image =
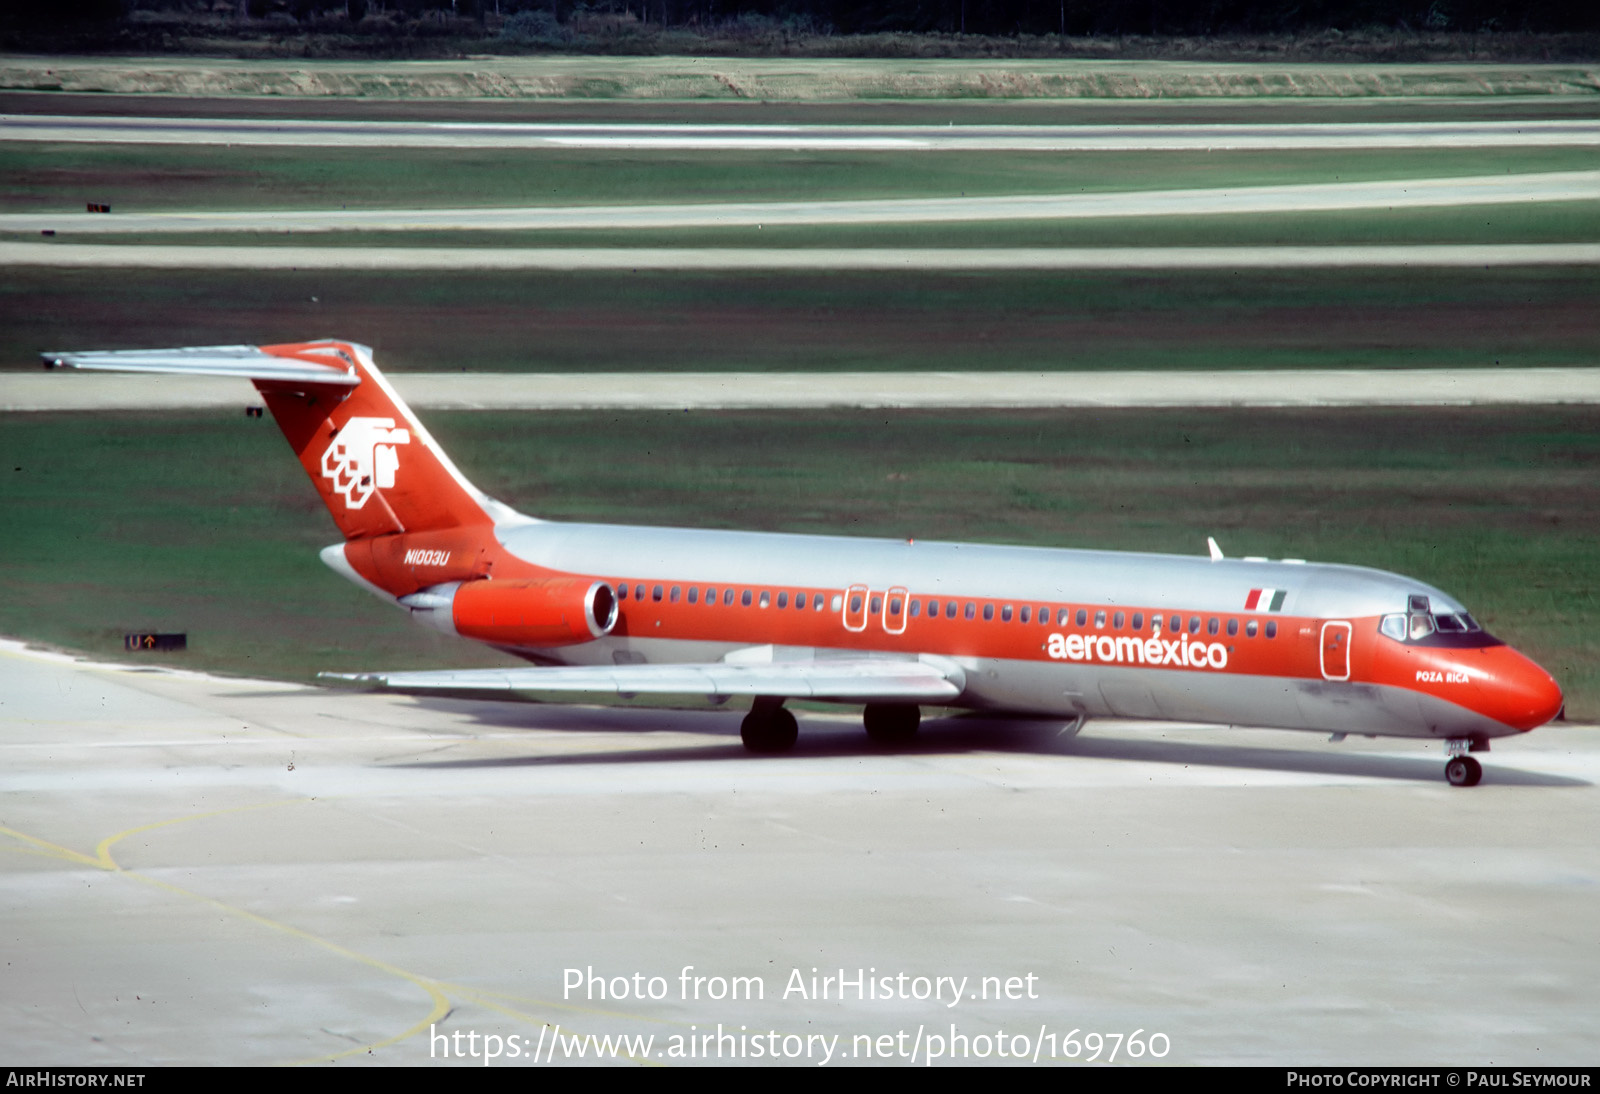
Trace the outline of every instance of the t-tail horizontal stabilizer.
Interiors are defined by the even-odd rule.
[[[348,361],[332,353],[318,355],[321,359],[313,360],[270,353],[257,346],[235,345],[151,350],[44,353],[42,357],[46,368],[70,368],[86,370],[177,374],[232,377],[254,381],[323,384],[352,387],[362,382],[359,373]]]

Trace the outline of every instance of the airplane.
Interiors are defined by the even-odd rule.
[[[1450,785],[1476,786],[1490,741],[1543,726],[1562,711],[1563,691],[1543,668],[1482,629],[1462,604],[1436,588],[1402,575],[1353,566],[1226,558],[1211,539],[1205,557],[555,522],[526,516],[472,486],[380,373],[366,345],[325,340],[292,344],[44,354],[46,367],[241,377],[255,384],[344,538],[320,553],[328,567],[429,627],[494,646],[531,664],[501,669],[324,674],[345,683],[419,695],[547,700],[578,695],[749,701],[740,736],[752,753],[781,753],[795,745],[799,726],[785,702],[804,700],[860,705],[868,738],[886,746],[911,740],[926,706],[1061,720],[1072,733],[1088,718],[1118,717],[1277,728],[1445,741]]]

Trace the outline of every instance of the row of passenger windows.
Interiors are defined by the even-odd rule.
[[[975,619],[980,614],[985,621],[992,621],[998,615],[1001,622],[1017,621],[1025,625],[1036,620],[1038,625],[1088,627],[1090,610],[1026,605],[1018,607],[1008,604],[966,602],[911,599],[910,616],[917,619],[925,604],[928,618]],[[1203,626],[1208,635],[1218,635],[1224,628],[1230,637],[1239,634],[1240,622],[1236,617],[1223,620],[1192,615],[1187,617],[1187,629],[1190,634],[1199,634]],[[1110,627],[1121,631],[1126,624],[1137,633],[1146,629],[1146,617],[1144,612],[1109,612]],[[1185,628],[1185,618],[1175,613],[1165,618],[1159,613],[1152,613],[1148,620],[1152,632],[1164,627],[1172,634]],[[1093,611],[1093,627],[1105,630],[1108,622],[1108,610],[1101,609]],[[1249,638],[1258,634],[1258,620],[1249,619],[1243,628]],[[1267,620],[1265,627],[1265,637],[1274,638],[1277,632],[1277,621]],[[890,604],[890,616],[898,615],[899,607],[893,599]],[[873,613],[878,610],[877,597],[873,597]]]
[[[718,604],[719,589],[714,586],[684,588],[676,585],[667,588],[660,584],[653,585],[620,583],[616,586],[619,601],[631,599],[675,603],[685,600],[690,604],[704,603],[707,607]],[[720,590],[721,604],[729,607],[737,603],[746,607],[756,604],[763,608],[770,607],[774,602],[773,592],[766,590],[737,589],[726,587]],[[827,601],[825,594],[794,593],[792,603],[796,610],[823,611]],[[776,593],[776,606],[781,609],[791,607],[791,595],[787,590]],[[832,598],[834,611],[842,606],[842,597],[836,593]]]
[[[1090,610],[1041,606],[948,601],[931,598],[910,598],[909,618],[927,617],[931,619],[982,619],[1025,624],[1088,627]],[[631,584],[621,582],[617,587],[618,599],[676,603],[716,605],[719,599],[719,587],[677,586]],[[1206,634],[1236,636],[1240,630],[1240,619],[1152,614],[1148,618],[1149,630],[1199,634],[1203,627]],[[720,601],[725,607],[733,605],[790,608],[792,595],[786,590],[772,594],[770,590],[721,588]],[[1123,630],[1126,624],[1133,632],[1145,631],[1147,620],[1144,612],[1109,611],[1102,609],[1093,611],[1093,626],[1097,629]],[[792,604],[795,610],[823,611],[829,599],[823,594],[793,593]],[[899,595],[888,597],[888,618],[897,622],[906,609]],[[865,614],[875,618],[884,610],[884,594],[872,594]],[[848,611],[851,616],[862,615],[864,593],[851,593]],[[1252,638],[1258,635],[1258,621],[1252,618],[1244,622],[1244,635]],[[1267,619],[1263,631],[1268,639],[1277,637],[1277,622]],[[841,594],[832,594],[831,609],[838,612],[844,604]]]

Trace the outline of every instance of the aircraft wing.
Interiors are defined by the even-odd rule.
[[[964,674],[959,666],[942,660],[906,660],[875,658],[830,658],[804,661],[755,663],[658,664],[344,674],[323,673],[324,678],[395,692],[479,698],[528,698],[549,695],[578,694],[623,696],[648,695],[700,696],[716,700],[737,696],[846,701],[891,701],[933,703],[954,699],[965,688]]]

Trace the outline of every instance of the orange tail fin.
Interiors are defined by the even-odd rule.
[[[348,541],[393,533],[434,531],[470,525],[494,523],[488,508],[493,504],[465,479],[378,370],[367,347],[341,341],[262,346],[261,352],[276,358],[345,367],[359,378],[353,388],[254,377],[254,382],[342,533]]]
[[[267,346],[221,346],[166,350],[44,354],[46,365],[101,370],[235,376],[253,381],[347,541],[365,540],[380,536],[489,525],[516,515],[477,490],[450,461],[376,367],[369,348],[351,342],[321,341]]]

